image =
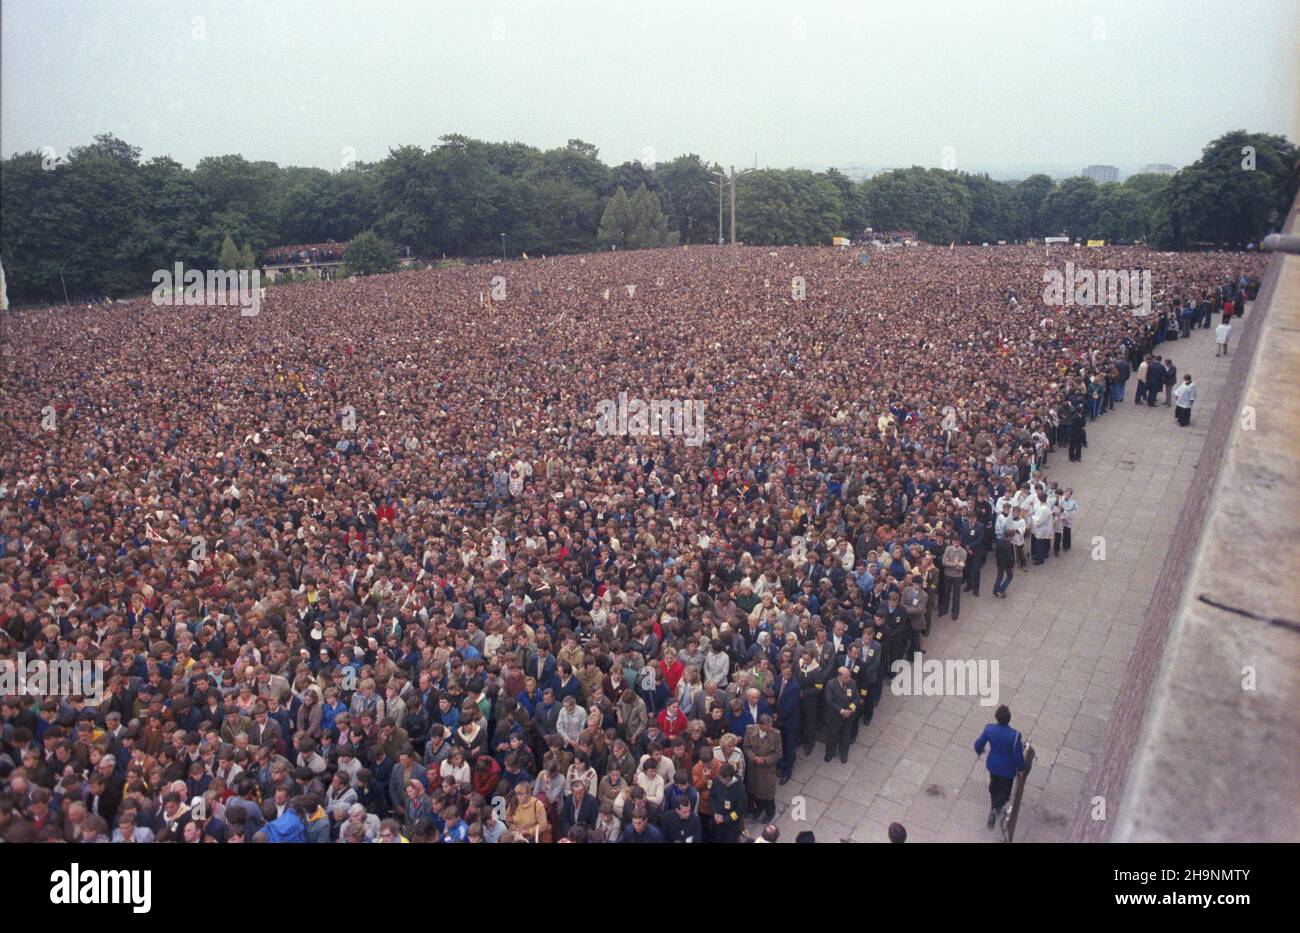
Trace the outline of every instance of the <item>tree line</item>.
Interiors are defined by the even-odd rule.
[[[177,264],[206,269],[237,254],[242,268],[252,254],[277,245],[351,241],[364,232],[367,253],[377,241],[409,246],[417,256],[533,255],[718,242],[717,166],[692,153],[653,165],[630,161],[612,167],[601,161],[596,147],[579,139],[546,151],[520,142],[487,142],[460,135],[443,136],[435,147],[401,146],[376,163],[353,163],[337,171],[279,165],[231,154],[204,158],[191,170],[165,155],[141,162],[140,149],[107,134],[57,160],[48,151],[19,153],[0,161],[0,252],[13,302],[46,302],[72,297],[136,295],[146,290],[152,271]],[[1163,249],[1252,242],[1279,226],[1297,190],[1297,147],[1285,137],[1234,130],[1208,144],[1197,161],[1170,176],[1141,173],[1116,184],[1035,174],[1016,182],[994,181],[986,175],[919,167],[888,171],[858,183],[838,170],[767,169],[746,174],[737,182],[737,238],[764,245],[827,244],[833,236],[859,237],[863,230],[911,230],[933,243],[1014,241],[1053,235],[1149,243]]]

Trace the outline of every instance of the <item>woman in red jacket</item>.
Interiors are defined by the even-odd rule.
[[[660,712],[657,718],[657,723],[665,738],[670,739],[685,732],[690,725],[687,716],[682,712],[676,699],[671,699],[664,710]]]
[[[664,649],[663,656],[658,665],[660,678],[664,681],[670,693],[675,693],[679,682],[685,671],[684,665],[677,658],[675,649],[670,647]]]

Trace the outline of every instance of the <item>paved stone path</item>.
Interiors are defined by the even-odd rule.
[[[1206,436],[1230,359],[1215,359],[1212,330],[1198,329],[1186,340],[1162,343],[1155,351],[1174,360],[1180,378],[1190,372],[1199,390],[1191,425],[1180,429],[1162,399],[1154,409],[1134,404],[1131,378],[1125,401],[1090,425],[1083,463],[1070,463],[1063,447],[1051,455],[1045,475],[1074,490],[1079,506],[1072,551],[1026,573],[1017,571],[1006,601],[991,597],[995,567],[991,554],[985,566],[979,600],[963,593],[961,620],[935,619],[927,659],[999,659],[1000,701],[1012,708],[1012,725],[1028,737],[1038,756],[1026,784],[1017,841],[1065,841],[1080,800],[1091,797],[1086,778],[1102,740],[1131,653]],[[894,696],[887,687],[870,726],[861,731],[846,763],[824,763],[820,744],[807,759],[800,755],[791,781],[778,789],[778,822],[783,842],[791,842],[798,831],[812,828],[819,842],[887,842],[887,825],[896,820],[907,828],[910,842],[1000,841],[1000,832],[984,829],[989,807],[985,758],[976,759],[972,744],[994,712],[975,697]],[[1094,535],[1105,539],[1105,560],[1092,560]],[[749,831],[756,834],[762,825],[750,822]]]

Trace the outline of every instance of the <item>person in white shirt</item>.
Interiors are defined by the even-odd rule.
[[[1062,511],[1062,550],[1069,552],[1071,545],[1071,529],[1078,508],[1077,503],[1074,499],[1072,489],[1066,489],[1060,504]]]
[[[1057,556],[1061,555],[1063,536],[1063,509],[1059,499],[1056,499],[1051,506],[1053,538],[1053,556]]]
[[[1231,332],[1231,323],[1228,321],[1224,321],[1215,328],[1216,357],[1223,355],[1228,355],[1228,342]]]
[[[842,569],[846,571],[851,571],[855,565],[855,555],[851,543],[847,540],[843,540],[839,546],[839,558]]]
[[[1019,506],[1012,506],[1012,517],[1008,527],[1014,530],[1013,542],[1016,552],[1018,566],[1021,571],[1027,571],[1028,567],[1024,550],[1025,540],[1025,534],[1029,526],[1023,515],[1023,509]]]
[[[1196,398],[1196,388],[1190,375],[1184,375],[1184,381],[1174,391],[1176,421],[1181,426],[1188,426],[1190,422],[1190,416],[1192,405]]]
[[[1052,511],[1046,500],[1046,493],[1040,492],[1039,497],[1033,506],[1030,515],[1030,521],[1032,533],[1032,545],[1031,549],[1034,565],[1040,565],[1048,558],[1052,537]]]
[[[999,500],[996,512],[995,526],[994,533],[995,540],[1000,540],[1005,537],[1006,531],[1012,520],[1010,500],[1003,496]]]

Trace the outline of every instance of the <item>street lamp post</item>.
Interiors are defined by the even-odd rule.
[[[725,242],[723,231],[723,189],[727,181],[727,177],[725,172],[719,171],[711,173],[718,177],[718,181],[713,182],[718,188],[719,195],[718,206],[718,244],[722,246]]]
[[[731,168],[732,175],[731,180],[731,242],[734,248],[736,244],[736,233],[735,229],[736,219],[736,182],[738,178],[757,170],[756,168],[748,168],[744,169],[737,175],[733,165]]]
[[[500,234],[502,240],[503,260],[507,260],[506,245],[506,236],[505,232]]]

